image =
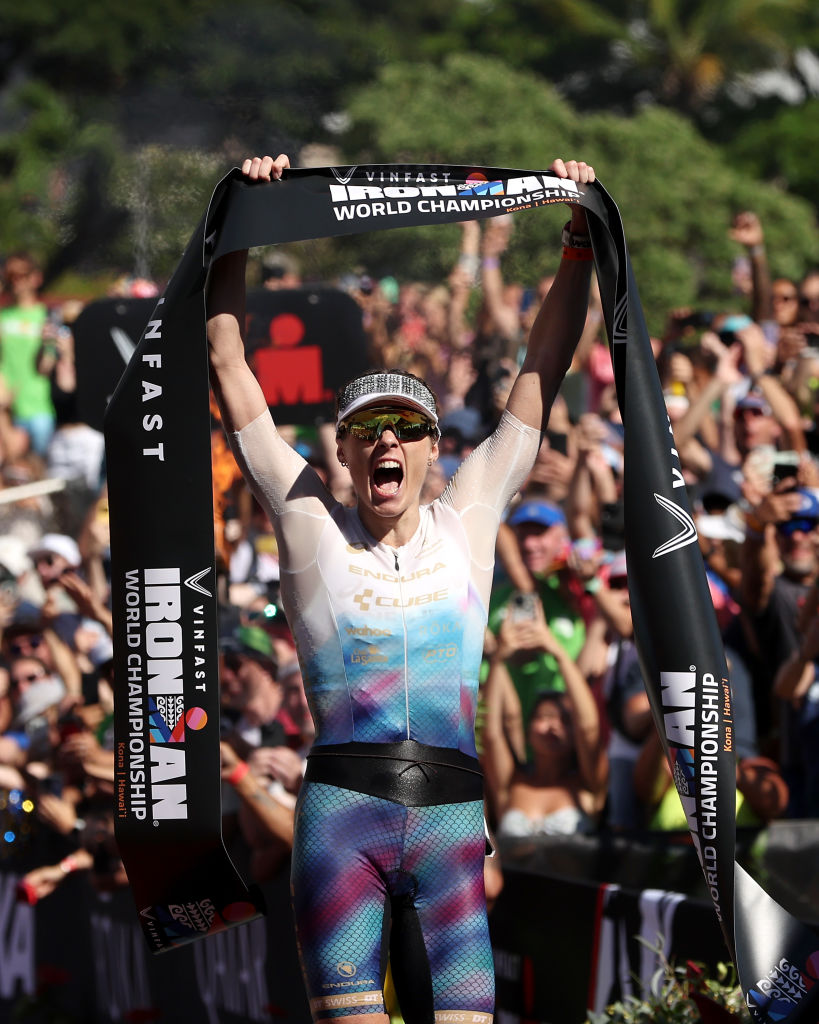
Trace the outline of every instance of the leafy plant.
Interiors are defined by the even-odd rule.
[[[601,1013],[589,1012],[586,1024],[682,1024],[686,1022],[706,1024],[729,1024],[733,1021],[750,1023],[751,1019],[732,964],[719,963],[716,967],[716,977],[709,977],[703,965],[689,960],[683,964],[674,964],[665,956],[661,939],[655,946],[638,937],[656,955],[659,965],[641,999],[630,994]]]

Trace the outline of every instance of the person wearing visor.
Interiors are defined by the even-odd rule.
[[[408,1024],[461,1018],[489,1024],[494,1010],[494,974],[485,907],[483,793],[474,735],[479,670],[493,568],[495,538],[503,510],[530,473],[553,402],[585,323],[592,263],[584,210],[573,205],[560,270],[531,332],[525,360],[496,430],[466,458],[439,498],[422,506],[420,496],[428,467],[439,457],[437,398],[422,379],[401,370],[374,370],[344,385],[337,394],[336,453],[351,475],[355,506],[337,503],[310,465],[280,437],[243,350],[246,253],[227,254],[213,265],[208,290],[208,332],[211,378],[237,459],[253,492],[271,517],[279,546],[282,602],[295,639],[315,732],[297,808],[292,873],[293,904],[302,966],[314,1021],[387,1024],[383,987],[388,950],[402,1015]],[[283,156],[247,159],[242,169],[249,183],[274,188],[290,161]],[[554,161],[553,173],[584,183],[594,181],[594,170],[585,163]]]

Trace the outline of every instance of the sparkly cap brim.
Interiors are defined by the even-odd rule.
[[[438,420],[432,394],[423,382],[400,374],[383,373],[369,375],[352,381],[345,389],[339,404],[337,427],[347,418],[360,409],[369,405],[398,403],[417,410],[425,415],[437,426]]]

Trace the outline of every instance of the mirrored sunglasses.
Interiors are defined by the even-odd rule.
[[[364,409],[354,414],[339,425],[337,437],[342,438],[348,433],[357,440],[374,441],[379,438],[385,429],[389,429],[399,441],[411,441],[420,439],[426,436],[432,436],[437,440],[439,432],[434,423],[421,413],[406,409],[396,409],[382,410]]]

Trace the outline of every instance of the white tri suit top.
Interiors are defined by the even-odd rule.
[[[266,412],[234,436],[234,450],[247,480],[273,523],[279,547],[282,602],[295,639],[316,731],[314,750],[324,744],[418,742],[475,756],[474,730],[479,671],[493,570],[496,534],[505,507],[526,479],[537,453],[541,434],[505,411],[496,430],[462,464],[440,498],[420,509],[420,525],[410,541],[398,549],[377,542],[362,525],[356,510],[337,503],[313,469],[281,437]]]

